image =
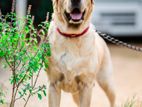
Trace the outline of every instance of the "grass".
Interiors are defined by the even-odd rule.
[[[140,101],[140,100],[135,98],[134,96],[132,99],[128,99],[125,103],[120,106],[123,107],[142,107],[142,101]]]

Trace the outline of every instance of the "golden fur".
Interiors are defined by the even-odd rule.
[[[71,6],[70,5],[70,1],[72,0],[53,0],[54,12],[53,16],[53,20],[51,23],[49,31],[49,42],[51,43],[51,47],[52,55],[49,60],[50,60],[50,64],[48,69],[47,70],[47,74],[49,78],[50,82],[49,91],[49,107],[60,107],[61,90],[72,93],[74,100],[78,106],[79,107],[90,107],[91,97],[92,93],[92,89],[95,83],[96,80],[105,92],[108,97],[109,101],[110,101],[111,107],[115,107],[115,96],[112,77],[112,67],[110,55],[109,51],[105,43],[101,37],[97,34],[93,26],[90,21],[91,15],[93,8],[94,2],[93,4],[91,0],[81,0],[81,9],[85,9],[86,11],[84,16],[84,20],[81,22],[79,26],[75,27],[71,25],[70,24],[66,19],[64,15],[64,11],[70,11]],[[63,37],[65,36],[59,34],[56,29],[58,27],[63,32],[72,33],[76,34],[82,32],[82,30],[86,28],[87,26],[91,26],[90,27],[87,33],[80,37],[75,38],[71,38]]]

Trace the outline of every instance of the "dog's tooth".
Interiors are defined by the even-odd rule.
[[[69,23],[73,23],[72,19],[71,21],[70,19]]]
[[[78,24],[82,23],[83,20],[80,20],[76,22],[72,20],[70,20],[69,23]]]

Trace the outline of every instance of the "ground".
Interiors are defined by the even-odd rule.
[[[130,99],[134,97],[140,101],[141,103],[142,101],[142,53],[131,50],[126,48],[110,45],[109,45],[112,57],[114,72],[114,80],[116,88],[117,98],[117,102],[119,105],[119,106],[123,103],[128,99]],[[98,85],[97,83],[93,91],[92,102],[91,107],[109,107],[109,104],[107,99],[105,95]],[[28,104],[28,107],[47,107],[48,103],[48,96],[43,98],[44,99],[40,101],[36,98],[38,97],[36,96],[32,98]],[[62,95],[61,107],[76,107],[76,106],[73,101],[70,94],[66,93],[63,92]],[[10,86],[8,79],[9,77],[9,73],[4,71],[0,69],[0,83],[3,84],[3,88],[7,90]],[[48,87],[48,81],[46,75],[47,74],[43,71],[40,76],[39,83],[40,84],[46,84]],[[11,90],[7,91],[7,98],[10,99],[10,94],[9,96],[10,91]],[[16,103],[16,107],[21,107],[21,102]],[[140,105],[136,107],[141,107],[142,107],[142,105],[140,106]]]

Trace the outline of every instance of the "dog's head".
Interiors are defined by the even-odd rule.
[[[53,16],[53,20],[55,20],[55,23],[59,25],[60,29],[61,27],[63,31],[64,29],[69,32],[76,32],[80,30],[85,28],[89,23],[90,22],[90,18],[93,8],[93,0],[53,0],[54,12]]]

